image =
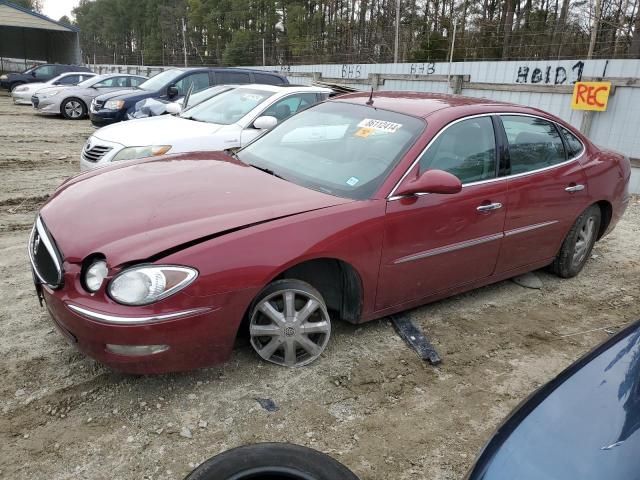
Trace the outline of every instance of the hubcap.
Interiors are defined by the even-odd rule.
[[[326,347],[330,336],[331,327],[330,318],[324,305],[318,298],[306,292],[288,289],[276,292],[264,298],[254,309],[250,323],[250,334],[252,346],[261,357],[270,362],[289,367],[303,366],[310,363],[320,356]]]
[[[72,118],[77,118],[81,116],[83,110],[81,104],[77,101],[71,101],[66,103],[64,108],[67,115]]]
[[[589,217],[579,230],[574,250],[573,261],[573,265],[579,265],[584,261],[592,241],[592,239],[595,233],[595,222],[593,217]]]

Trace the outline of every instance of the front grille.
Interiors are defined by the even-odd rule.
[[[39,103],[39,98],[35,95],[34,94],[31,98],[31,103],[32,101],[33,106],[37,108]]]
[[[101,160],[112,148],[108,146],[102,145],[94,145],[86,144],[82,152],[82,156],[84,160],[95,163]]]
[[[62,284],[63,277],[62,264],[62,258],[61,254],[57,248],[54,241],[46,229],[40,217],[38,217],[32,231],[28,245],[29,255],[33,270],[40,282],[44,283],[54,288],[59,288]]]

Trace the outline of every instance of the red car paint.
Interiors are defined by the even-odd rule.
[[[624,156],[599,149],[561,120],[533,108],[453,96],[397,92],[376,92],[374,107],[425,118],[428,126],[374,194],[367,200],[357,201],[316,192],[253,169],[223,153],[204,152],[129,162],[82,174],[64,183],[39,212],[63,256],[64,286],[56,290],[43,286],[44,300],[57,326],[86,354],[114,368],[135,374],[186,370],[225,361],[229,357],[240,324],[258,292],[287,269],[307,260],[331,258],[346,262],[358,273],[361,295],[356,322],[364,322],[542,267],[552,262],[576,217],[593,203],[601,202],[607,232],[612,229],[628,205],[629,162]],[[486,183],[464,186],[458,194],[389,198],[396,184],[414,181],[419,171],[411,166],[435,135],[450,122],[467,116],[488,113],[523,113],[549,119],[570,129],[587,148],[578,159],[541,172],[515,177],[504,176]],[[113,301],[105,292],[105,284],[126,266],[146,262],[192,266],[200,272],[196,281],[176,294],[146,306],[124,306]],[[91,320],[71,310],[69,304],[105,314],[136,317],[205,308],[184,318],[139,325],[113,325]],[[91,295],[82,287],[80,276],[83,260],[97,252],[105,256],[110,274],[99,291]],[[168,344],[169,350],[142,358],[109,353],[104,347],[110,343],[133,345]],[[365,104],[369,94],[352,94],[331,101]],[[477,205],[499,202],[507,208],[479,214]],[[587,187],[570,195],[564,188],[579,183]]]

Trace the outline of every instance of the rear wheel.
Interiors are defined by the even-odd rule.
[[[570,278],[577,275],[581,271],[589,257],[596,240],[600,228],[601,218],[601,213],[600,208],[596,205],[592,205],[581,214],[575,222],[567,235],[557,256],[552,265],[552,270],[559,276],[563,278]]]
[[[206,461],[187,476],[184,480],[358,480],[358,477],[342,464],[327,455],[312,449],[298,445],[282,443],[262,443],[235,448],[222,453]]]
[[[87,108],[83,101],[77,98],[72,97],[63,101],[61,105],[61,112],[64,118],[72,120],[77,120],[82,118],[86,116],[87,112]]]
[[[297,367],[309,364],[319,357],[326,347],[331,333],[331,323],[325,302],[321,294],[309,284],[299,280],[288,279],[275,281],[269,285],[257,296],[251,309],[249,331],[251,345],[263,359],[276,364],[289,367]]]

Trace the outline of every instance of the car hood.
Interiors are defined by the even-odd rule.
[[[278,178],[246,165],[221,152],[200,152],[125,163],[85,173],[72,178],[61,186],[41,209],[40,214],[67,262],[78,263],[92,253],[103,253],[111,267],[125,263],[162,257],[165,252],[246,227],[305,212],[351,202],[352,200],[336,197],[308,189]]]
[[[130,121],[117,123],[103,127],[94,134],[95,138],[128,146],[167,145],[173,145],[177,142],[183,142],[187,139],[199,137],[209,137],[225,126],[221,125],[194,121],[171,115],[160,116],[136,119]]]
[[[62,90],[69,91],[74,86],[64,85],[59,85],[57,86],[47,86],[38,90],[37,93],[39,95],[46,94],[53,91]]]
[[[149,91],[141,89],[136,89],[128,88],[130,89],[125,89],[109,92],[99,95],[96,99],[100,101],[106,101],[114,99],[124,100],[127,102],[135,102],[147,98],[157,97],[160,93],[153,91]]]

